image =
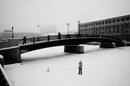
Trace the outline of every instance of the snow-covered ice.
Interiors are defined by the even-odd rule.
[[[64,53],[64,48],[63,46],[47,48],[33,51],[21,55],[23,61],[22,65],[19,63],[15,64],[7,65],[5,67],[6,72],[12,81],[15,85],[16,86],[130,86],[130,51],[130,47],[122,47],[110,49],[103,49],[98,46],[89,45],[85,45],[85,53],[83,54],[78,54]],[[81,59],[83,63],[83,75],[78,75],[78,63]]]

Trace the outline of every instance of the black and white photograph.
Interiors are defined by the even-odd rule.
[[[130,23],[130,0],[0,0],[0,86],[130,86]]]

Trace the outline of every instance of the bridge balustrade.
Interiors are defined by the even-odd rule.
[[[19,39],[19,45],[22,45],[23,41],[23,39]]]
[[[67,37],[67,35],[61,35],[61,39],[66,39]]]
[[[58,40],[59,38],[62,39],[75,38],[78,36],[75,34],[70,34],[68,35],[60,35],[60,37],[57,35],[51,35],[39,37],[27,38],[26,39],[26,43],[24,44],[32,44],[38,42],[45,41]],[[19,45],[22,45],[23,43],[23,39],[19,39]]]
[[[14,85],[5,72],[5,71],[1,65],[0,63],[0,86],[14,86]]]
[[[50,35],[50,40],[54,40],[58,39],[58,36],[56,35],[52,35],[51,37]]]
[[[27,38],[26,41],[26,43],[32,43],[33,42],[33,38]]]
[[[47,37],[43,36],[41,37],[39,37],[39,41],[47,41]]]
[[[112,39],[114,38],[110,37],[102,36],[78,36],[78,34],[70,34],[68,35],[51,35],[39,37],[27,38],[26,39],[26,43],[28,44],[32,44],[40,42],[47,42],[48,40],[48,42],[53,40],[57,40],[68,39],[81,38],[87,38],[85,37],[91,38],[91,37],[96,39],[97,38],[102,38],[107,37],[105,39],[109,38],[108,39],[112,38]],[[19,41],[20,46],[22,44],[23,42],[23,41],[21,38]],[[119,41],[119,39],[114,39],[115,40]],[[120,41],[121,41],[122,40],[120,40]]]
[[[77,34],[70,34],[70,38],[77,38]]]

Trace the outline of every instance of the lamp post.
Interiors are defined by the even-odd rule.
[[[13,30],[13,26],[12,29],[12,38],[14,38]]]
[[[78,21],[78,35],[80,35],[80,21]]]
[[[69,36],[69,28],[70,24],[68,23],[66,24],[67,26],[68,33],[67,33]]]
[[[38,31],[40,34],[40,28],[39,30],[40,25],[37,25],[37,27],[39,31]]]

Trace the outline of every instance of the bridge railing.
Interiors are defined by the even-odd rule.
[[[19,45],[30,44],[32,44],[40,42],[48,42],[56,40],[62,40],[69,39],[82,38],[87,38],[85,37],[89,38],[93,38],[97,39],[98,38],[111,40],[110,43],[112,40],[117,43],[121,43],[123,41],[120,39],[116,38],[109,36],[111,37],[107,36],[94,35],[90,36],[86,35],[85,36],[77,34],[63,34],[61,35],[51,35],[38,37],[28,38],[26,38],[26,43],[23,44],[24,40],[23,42],[23,39],[19,39]]]
[[[97,37],[102,38],[102,37],[105,38],[103,37],[115,39],[116,40],[121,41],[121,39],[115,38],[108,36],[98,36],[100,35],[96,36],[95,35],[93,36],[87,36],[89,35],[84,36],[76,34],[68,34],[70,35],[64,34],[65,35],[61,34],[63,35],[58,36],[60,35],[51,35],[38,37],[28,38],[26,39],[26,43],[25,44],[31,44],[39,42],[48,42],[46,41],[50,42],[49,41],[57,40],[61,39],[59,40],[68,39],[76,38],[81,37],[79,38],[84,37],[94,37],[99,38]],[[19,42],[20,46],[21,45],[23,44],[23,39],[20,39]]]
[[[61,39],[66,39],[67,37],[67,35],[61,35]]]
[[[0,63],[0,86],[14,86],[14,85],[5,72],[5,71],[1,65]]]
[[[42,42],[46,41],[44,42],[49,41],[57,40],[61,39],[59,40],[65,39],[76,38],[77,36],[77,34],[70,34],[68,35],[59,35],[61,36],[57,35],[51,35],[38,37],[28,38],[26,38],[26,43],[24,44],[32,44],[38,42]],[[24,43],[23,39],[19,39],[19,45],[23,45],[23,41]]]
[[[36,37],[30,38],[26,38],[26,43],[24,44],[31,44],[37,42],[43,41],[47,41],[47,39],[48,41],[47,36],[43,36],[41,37]],[[19,45],[23,45],[23,39],[19,39]]]
[[[54,40],[58,39],[58,36],[56,35],[52,35],[51,37],[50,35],[50,40]]]

